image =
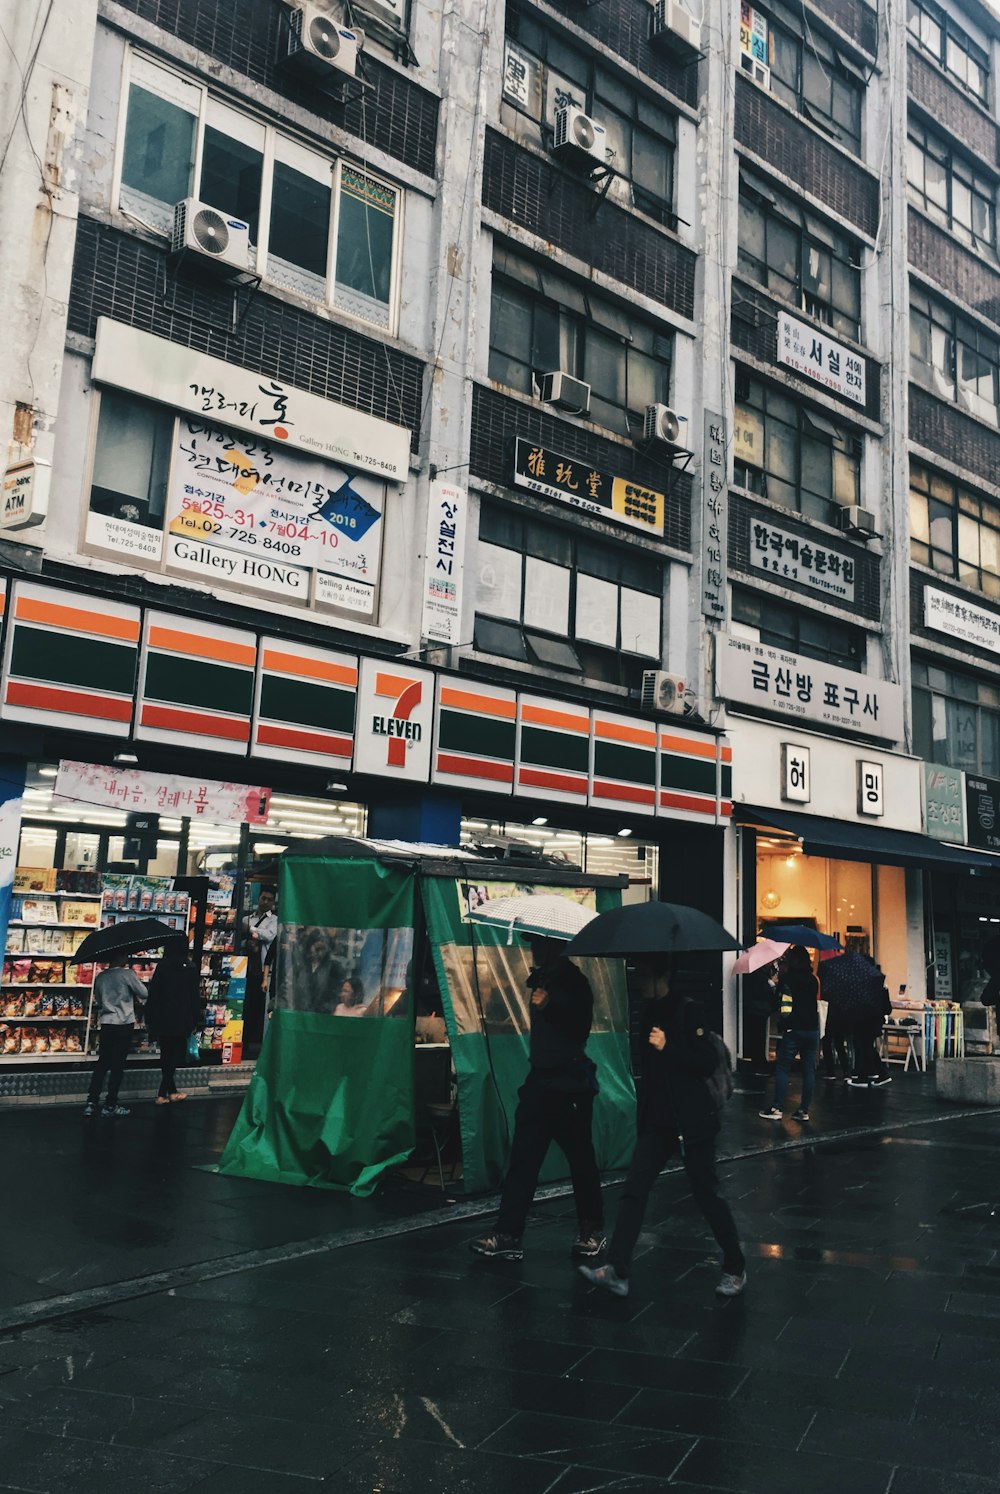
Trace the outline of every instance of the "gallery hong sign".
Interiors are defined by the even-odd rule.
[[[621,524],[646,532],[662,535],[664,523],[665,495],[626,477],[598,470],[586,462],[561,455],[522,438],[516,438],[513,480],[515,485]]]
[[[903,737],[903,692],[899,686],[741,638],[719,634],[716,645],[716,670],[718,694],[728,702],[751,706],[805,723],[810,722],[896,742]]]

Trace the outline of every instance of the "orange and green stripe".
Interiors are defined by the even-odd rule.
[[[439,676],[435,744],[432,775],[433,781],[457,786],[483,784],[509,792],[513,784],[516,740],[516,697],[513,691],[485,685],[460,685],[444,676]]]
[[[260,645],[257,699],[251,750],[255,755],[323,764],[350,764],[353,756],[358,678],[358,657],[321,650],[265,637]]]

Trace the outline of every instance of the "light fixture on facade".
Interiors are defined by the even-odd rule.
[[[633,832],[630,827],[622,827],[617,833],[618,838],[630,838]]]
[[[326,785],[326,792],[333,794],[346,793],[349,785],[338,781],[329,780]]]
[[[547,817],[539,816],[532,819],[532,825],[537,826],[545,826],[548,822]]]
[[[43,766],[38,769],[39,775],[45,777],[56,777],[58,771],[56,768],[49,766]]]
[[[120,751],[115,754],[113,760],[115,764],[122,766],[137,766],[139,761],[137,756],[133,753],[126,751]]]

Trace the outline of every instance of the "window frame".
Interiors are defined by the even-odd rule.
[[[962,151],[954,149],[944,137],[911,115],[907,131],[907,168],[906,187],[908,199],[934,221],[945,227],[960,241],[979,252],[987,251],[994,260],[997,254],[997,180],[978,170],[970,157]],[[947,203],[941,207],[927,191],[927,165],[932,161],[936,163],[944,176]],[[989,232],[988,236],[978,235],[975,225],[975,206],[977,202],[986,204]],[[968,198],[970,208],[968,224],[956,215],[956,198],[961,199],[962,189]],[[922,182],[915,182],[911,174],[914,154],[920,155]]]
[[[910,352],[909,379],[993,425],[1000,425],[1000,336],[990,332],[921,287],[911,284],[909,295]],[[992,401],[986,402],[980,393],[970,393],[967,380],[960,378],[962,348],[992,368]],[[914,347],[914,333],[926,325],[931,356],[929,360],[918,357]],[[942,361],[935,361],[935,345],[942,349]]]
[[[257,208],[258,230],[250,273],[259,275],[263,283],[392,336],[398,335],[401,294],[405,201],[405,189],[341,154],[329,155],[312,143],[286,131],[215,94],[209,87],[135,48],[127,48],[123,67],[111,197],[112,211],[139,223],[151,231],[169,236],[170,228],[147,222],[122,203],[122,193],[130,190],[123,180],[130,97],[134,85],[153,93],[143,78],[153,72],[198,95],[198,111],[194,116],[194,145],[188,193],[201,202],[209,199],[196,196],[203,186],[205,139],[210,110],[224,111],[246,124],[246,133],[263,132],[260,197]],[[339,298],[336,277],[342,182],[345,169],[365,177],[377,188],[393,193],[393,226],[388,277],[389,297],[382,315],[367,315],[344,302],[342,290]],[[307,168],[304,173],[330,190],[324,285],[321,297],[291,286],[271,272],[269,246],[275,163],[281,154],[298,158]],[[171,212],[173,204],[162,205]]]
[[[911,684],[914,736],[914,752],[928,760],[968,772],[994,777],[1000,775],[1000,689],[980,676],[954,667],[951,663],[915,654],[911,666]],[[975,762],[953,750],[961,740],[961,732],[956,729],[955,716],[962,710],[973,712],[976,737]],[[987,735],[983,727],[988,721],[993,750],[991,759],[983,754]],[[937,713],[944,732],[935,736],[935,700],[942,703]]]
[[[731,588],[730,609],[731,622],[745,631],[738,636],[753,637],[760,643],[856,673],[866,671],[867,635],[864,631],[839,618],[833,618],[827,611],[817,612],[793,604],[750,587],[734,583]],[[823,645],[808,636],[809,629],[815,629],[817,636],[828,640],[839,632],[849,645],[842,651]],[[787,625],[783,632],[775,625],[784,621]],[[808,635],[803,639],[803,624]]]
[[[801,18],[783,7],[754,4],[750,7],[767,23],[767,53],[770,91],[788,107],[803,115],[820,129],[840,142],[856,156],[861,156],[864,136],[865,81],[859,67],[843,54],[833,39],[802,13]],[[821,75],[830,86],[830,108],[808,95],[805,77],[807,54],[816,60]],[[835,114],[835,88],[837,84],[852,95],[857,117],[857,128],[846,126]],[[795,51],[794,83],[783,75],[780,61],[776,62],[776,36],[786,48],[791,42]],[[740,68],[753,74],[755,69],[754,57],[737,49]]]
[[[791,513],[832,525],[836,511],[862,502],[865,449],[864,433],[828,417],[783,386],[770,383],[739,367],[735,383],[734,431],[753,422],[741,419],[740,410],[751,410],[761,431],[762,462],[755,463],[740,455],[734,440],[734,483]],[[830,495],[803,485],[804,452],[830,445]],[[794,464],[794,477],[783,476],[777,468],[764,465],[769,458],[769,448],[777,451],[782,432],[792,431],[794,438],[789,448]],[[842,463],[853,462],[853,493],[847,503],[836,497],[838,452]],[[770,490],[772,485],[795,491],[796,506],[785,503]],[[774,406],[780,402],[794,410],[795,426]],[[755,388],[763,395],[763,405],[751,403]],[[781,430],[768,431],[768,420]],[[770,413],[767,407],[769,399],[773,403]]]
[[[974,491],[954,478],[933,469],[911,457],[909,465],[910,558],[913,562],[995,601],[1000,601],[1000,501]],[[997,560],[994,567],[983,563],[983,531],[993,535]],[[922,504],[926,515],[926,540],[918,538],[913,509]],[[975,528],[978,558],[975,564],[962,553]],[[935,542],[935,525],[948,524],[948,547]]]
[[[952,16],[923,0],[907,0],[907,36],[924,52],[931,57],[964,89],[984,106],[989,106],[991,81],[990,57],[958,23]],[[954,45],[967,59],[964,77],[949,64],[950,45]],[[983,81],[982,91],[974,87],[968,81],[968,62],[975,62]],[[932,47],[924,38],[924,19],[937,28],[939,35],[938,47]]]

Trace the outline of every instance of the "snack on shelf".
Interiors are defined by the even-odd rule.
[[[102,877],[101,872],[82,870],[56,870],[55,891],[92,895],[100,893]]]
[[[6,1055],[19,1053],[21,1045],[21,1027],[0,1024],[0,1052]]]
[[[12,960],[8,958],[4,958],[2,968],[2,980],[3,984],[8,984],[12,979],[13,968],[12,964]]]
[[[13,889],[16,893],[32,892],[52,892],[56,890],[56,871],[50,868],[17,867],[14,874]]]
[[[26,895],[21,900],[21,911],[19,916],[27,923],[44,924],[54,924],[60,922],[58,905],[55,900]]]
[[[94,963],[81,963],[73,966],[67,966],[67,970],[73,970],[75,973],[75,983],[79,985],[91,985],[94,979],[95,969]]]
[[[7,939],[7,954],[20,953],[25,947],[25,938],[26,930],[19,928],[12,928],[8,930]]]
[[[76,1017],[80,1017],[84,1016],[84,996],[82,992],[78,994],[74,992],[68,995],[69,1009],[67,1014]]]
[[[39,1027],[33,1032],[33,1051],[36,1053],[45,1053],[49,1051],[49,1037],[47,1028]]]
[[[29,959],[23,958],[13,959],[11,977],[14,982],[25,983],[29,980],[32,961]]]
[[[53,996],[44,990],[38,993],[38,1009],[37,1014],[39,1017],[50,1018],[53,1013]]]
[[[81,901],[65,900],[62,909],[62,922],[95,928],[100,924],[100,909],[97,901]]]
[[[64,1052],[66,1049],[66,1030],[64,1027],[54,1026],[48,1029],[49,1049],[50,1052]]]
[[[8,990],[2,996],[2,1014],[6,1017],[20,1017],[23,1013],[23,998],[22,993]]]
[[[51,996],[52,1014],[53,1018],[64,1018],[72,1014],[71,1009],[72,1005],[70,997],[64,992],[55,993]]]
[[[68,1052],[78,1053],[82,1051],[82,1039],[80,1034],[76,1030],[67,1029],[65,1037],[65,1050]]]
[[[63,969],[61,961],[42,959],[35,959],[30,962],[29,980],[34,983],[51,984],[62,982]]]
[[[39,1015],[40,993],[36,990],[29,990],[24,993],[22,1013],[23,1017],[35,1017]]]

